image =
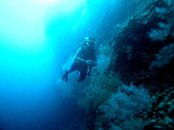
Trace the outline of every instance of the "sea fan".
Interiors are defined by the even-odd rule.
[[[124,129],[122,130],[126,130],[126,127],[129,127],[135,129],[133,130],[138,130],[142,129],[143,125],[143,121],[139,118],[138,117],[139,114],[143,112],[143,110],[149,111],[151,109],[152,105],[152,99],[149,95],[146,89],[142,88],[138,88],[134,86],[129,86],[123,85],[119,92],[115,93],[108,101],[99,107],[98,111],[99,113],[103,113],[103,121],[106,121],[102,123],[105,124],[106,122],[109,123],[109,129],[114,130],[110,128],[112,127],[113,128],[118,127]],[[137,122],[139,123],[134,123]]]

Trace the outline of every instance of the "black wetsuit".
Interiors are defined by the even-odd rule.
[[[77,81],[84,81],[86,77],[88,70],[89,69],[87,68],[92,69],[92,67],[89,68],[89,67],[85,62],[78,60],[76,60],[76,57],[81,57],[79,58],[86,60],[84,61],[89,60],[93,60],[91,61],[96,62],[96,50],[92,47],[90,47],[86,45],[85,45],[80,48],[79,49],[76,54],[75,57],[75,59],[68,72],[70,73],[71,72],[76,71],[76,70],[80,72],[79,80]]]

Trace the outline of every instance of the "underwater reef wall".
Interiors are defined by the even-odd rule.
[[[132,83],[138,85],[143,83],[148,84],[153,84],[155,85],[163,83],[167,83],[171,85],[173,84],[174,80],[173,70],[174,60],[174,13],[173,15],[174,10],[173,3],[169,3],[164,0],[159,1],[153,0],[150,2],[146,0],[148,2],[142,2],[135,12],[127,21],[122,27],[122,28],[114,40],[115,40],[114,50],[111,61],[110,67],[110,71],[118,73],[123,81],[128,84]]]
[[[113,47],[114,47],[111,58],[109,68],[109,72],[117,73],[120,77],[121,81],[128,85],[143,86],[150,91],[150,94],[154,97],[155,102],[151,111],[147,116],[146,119],[149,119],[151,123],[144,128],[161,129],[166,130],[173,129],[174,125],[174,97],[173,99],[174,91],[174,29],[174,0],[146,0],[140,2],[135,11],[127,20],[121,27],[118,33],[113,40]]]
[[[130,8],[130,12],[125,13],[126,18],[118,24],[118,22],[111,26],[107,31],[107,35],[103,35],[103,42],[99,48],[98,66],[97,67],[89,81],[89,86],[84,89],[84,94],[79,102],[81,107],[86,110],[86,118],[85,122],[88,130],[150,130],[148,129],[157,130],[174,130],[174,68],[173,70],[174,62],[174,0],[129,0],[124,0],[128,2],[125,7],[128,11]],[[112,16],[110,22],[114,16]]]

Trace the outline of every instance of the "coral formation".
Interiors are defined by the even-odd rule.
[[[111,36],[101,48],[100,59],[102,61],[99,65],[99,70],[103,73],[96,73],[95,80],[91,80],[90,87],[86,90],[86,94],[83,99],[82,102],[87,105],[88,110],[87,111],[86,120],[89,130],[127,130],[134,129],[132,130],[149,129],[166,130],[174,128],[174,108],[173,104],[174,82],[174,23],[174,0],[137,0],[135,1],[129,1],[130,5],[135,7],[135,8],[123,24],[113,26],[110,32]],[[115,27],[119,28],[119,31],[115,31]],[[110,59],[109,65],[108,63],[108,59]],[[105,64],[104,59],[107,59]],[[122,88],[122,83],[125,84]],[[145,108],[146,112],[143,112]]]
[[[159,79],[162,79],[161,82],[158,82],[160,84],[166,82],[170,83],[174,80],[174,76],[172,76],[173,71],[171,72],[173,64],[172,53],[173,48],[172,46],[174,38],[173,35],[174,20],[173,9],[173,4],[169,1],[165,0],[159,1],[153,0],[150,2],[147,0],[141,3],[135,12],[126,22],[118,34],[115,39],[115,50],[113,54],[110,66],[110,71],[113,71],[119,73],[120,77],[124,82],[128,84],[133,82],[135,84],[148,83],[152,85],[158,83],[155,81],[159,81]],[[168,68],[164,67],[158,70],[151,69],[151,64],[155,65],[163,57],[165,57],[165,63],[162,61],[166,65],[169,61]],[[163,75],[164,71],[166,75],[170,75],[170,79]]]
[[[173,115],[173,106],[165,105],[166,104],[171,104],[173,101],[172,95],[173,91],[174,79],[173,71],[174,61],[174,50],[173,45],[174,39],[173,35],[174,21],[174,5],[172,0],[163,0],[159,1],[155,0],[147,1],[140,2],[139,5],[132,16],[127,20],[115,39],[115,47],[110,64],[109,70],[119,74],[121,80],[126,84],[133,84],[137,86],[142,85],[148,89],[153,96],[156,101],[154,104],[150,114],[146,118],[147,120],[153,118],[150,122],[154,122],[150,125],[148,125],[144,128],[159,129],[172,129],[173,127],[172,123],[174,122],[172,115]]]
[[[121,130],[129,129],[140,130],[144,128],[142,127],[146,124],[145,123],[140,117],[141,114],[147,112],[151,109],[152,101],[152,100],[147,91],[143,88],[138,88],[134,86],[129,86],[123,85],[119,91],[113,94],[111,98],[108,101],[101,105],[97,111],[99,115],[98,118],[99,122],[96,122],[97,130],[99,126],[101,130],[108,130],[106,129],[112,130],[118,128]]]

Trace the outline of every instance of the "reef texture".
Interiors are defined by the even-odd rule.
[[[153,96],[154,102],[153,107],[151,111],[145,118],[151,122],[146,125],[145,128],[159,129],[166,130],[174,128],[174,83],[174,22],[174,0],[146,0],[141,2],[140,2],[135,11],[127,20],[121,27],[119,32],[113,40],[113,44],[114,48],[111,59],[109,67],[109,72],[117,73],[120,77],[121,81],[128,85],[143,86],[151,92],[149,93]]]
[[[125,14],[129,16],[121,25],[115,24],[109,33],[110,37],[106,39],[100,48],[98,72],[94,74],[89,87],[85,90],[85,94],[80,102],[87,112],[86,117],[87,129],[92,130],[147,130],[151,129],[156,130],[170,130],[174,129],[174,54],[174,0],[141,0],[129,1],[128,8],[135,7],[131,10],[131,14]]]

